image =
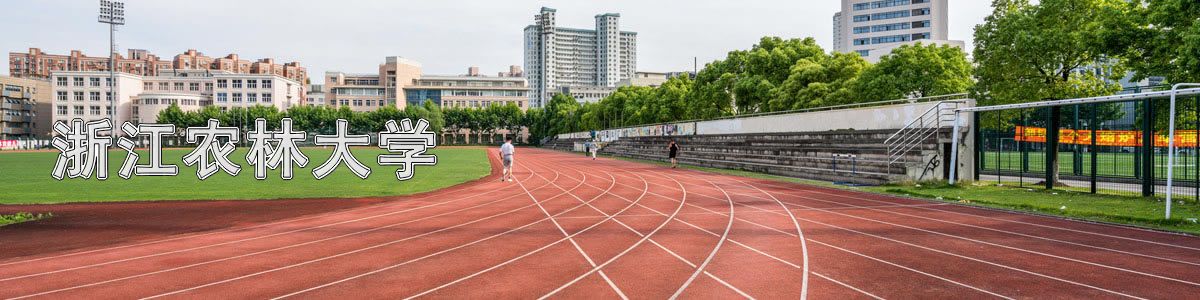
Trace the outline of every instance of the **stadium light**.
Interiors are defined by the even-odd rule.
[[[117,82],[115,74],[116,65],[115,56],[116,49],[115,44],[115,37],[116,25],[125,25],[124,8],[124,3],[119,0],[100,0],[100,9],[97,22],[102,23],[109,24],[110,28],[110,40],[109,61],[110,81],[108,85],[110,97],[109,102],[109,119],[116,123],[115,115],[117,110],[116,101],[118,97]]]

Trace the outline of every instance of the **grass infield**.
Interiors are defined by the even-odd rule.
[[[109,151],[109,178],[104,181],[77,178],[58,181],[50,175],[59,152],[0,152],[0,186],[5,188],[0,194],[0,204],[18,204],[164,200],[233,200],[307,198],[339,198],[404,195],[436,190],[487,176],[491,170],[484,148],[441,147],[428,152],[438,156],[437,166],[417,166],[412,180],[397,181],[394,166],[380,166],[377,162],[377,155],[385,153],[382,149],[371,147],[355,148],[351,151],[357,159],[373,171],[367,179],[360,179],[342,164],[329,176],[321,180],[316,180],[310,171],[330,158],[332,148],[302,148],[309,160],[307,167],[294,169],[293,180],[280,180],[281,170],[268,170],[268,179],[255,180],[253,167],[245,162],[246,148],[240,148],[230,155],[231,162],[241,165],[241,172],[235,177],[220,171],[203,181],[197,178],[194,167],[184,165],[181,158],[192,149],[163,149],[164,164],[176,164],[180,170],[178,176],[134,176],[127,181],[116,175],[125,157],[125,151]],[[142,164],[148,163],[148,154],[139,150]]]

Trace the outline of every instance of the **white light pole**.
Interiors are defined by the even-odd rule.
[[[117,82],[115,74],[116,65],[115,56],[116,49],[115,46],[115,37],[116,25],[125,25],[124,8],[124,3],[119,0],[100,0],[100,9],[97,22],[109,24],[110,28],[110,48],[109,53],[110,58],[109,62],[110,80],[108,86],[111,97],[109,100],[109,118],[113,123],[117,122],[115,116],[117,108],[116,101],[118,97],[117,88]]]

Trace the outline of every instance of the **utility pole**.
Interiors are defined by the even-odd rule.
[[[117,81],[115,73],[116,65],[115,57],[116,53],[115,40],[116,25],[125,25],[124,10],[124,4],[119,0],[100,0],[100,10],[98,18],[98,22],[110,25],[110,34],[109,67],[110,75],[108,87],[110,96],[108,114],[111,121],[115,123],[117,120],[115,117],[117,108],[116,101],[118,97]],[[113,128],[121,126],[117,124]],[[118,135],[113,134],[114,138]]]

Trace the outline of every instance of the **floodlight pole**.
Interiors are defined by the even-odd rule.
[[[1189,86],[1200,86],[1200,84],[1194,83],[1180,83],[1172,86],[1170,97],[1169,119],[1168,142],[1167,182],[1165,215],[1165,219],[1171,219],[1173,187],[1173,178],[1174,160],[1176,155],[1175,150],[1175,125],[1176,97],[1177,91],[1180,87]]]
[[[124,3],[119,0],[100,0],[100,11],[98,17],[98,22],[108,24],[110,29],[109,70],[110,74],[108,87],[110,96],[108,113],[109,119],[113,122],[117,122],[115,117],[117,109],[116,100],[118,97],[118,86],[115,71],[117,67],[116,62],[115,31],[117,25],[124,25]],[[114,138],[118,135],[113,134]]]

